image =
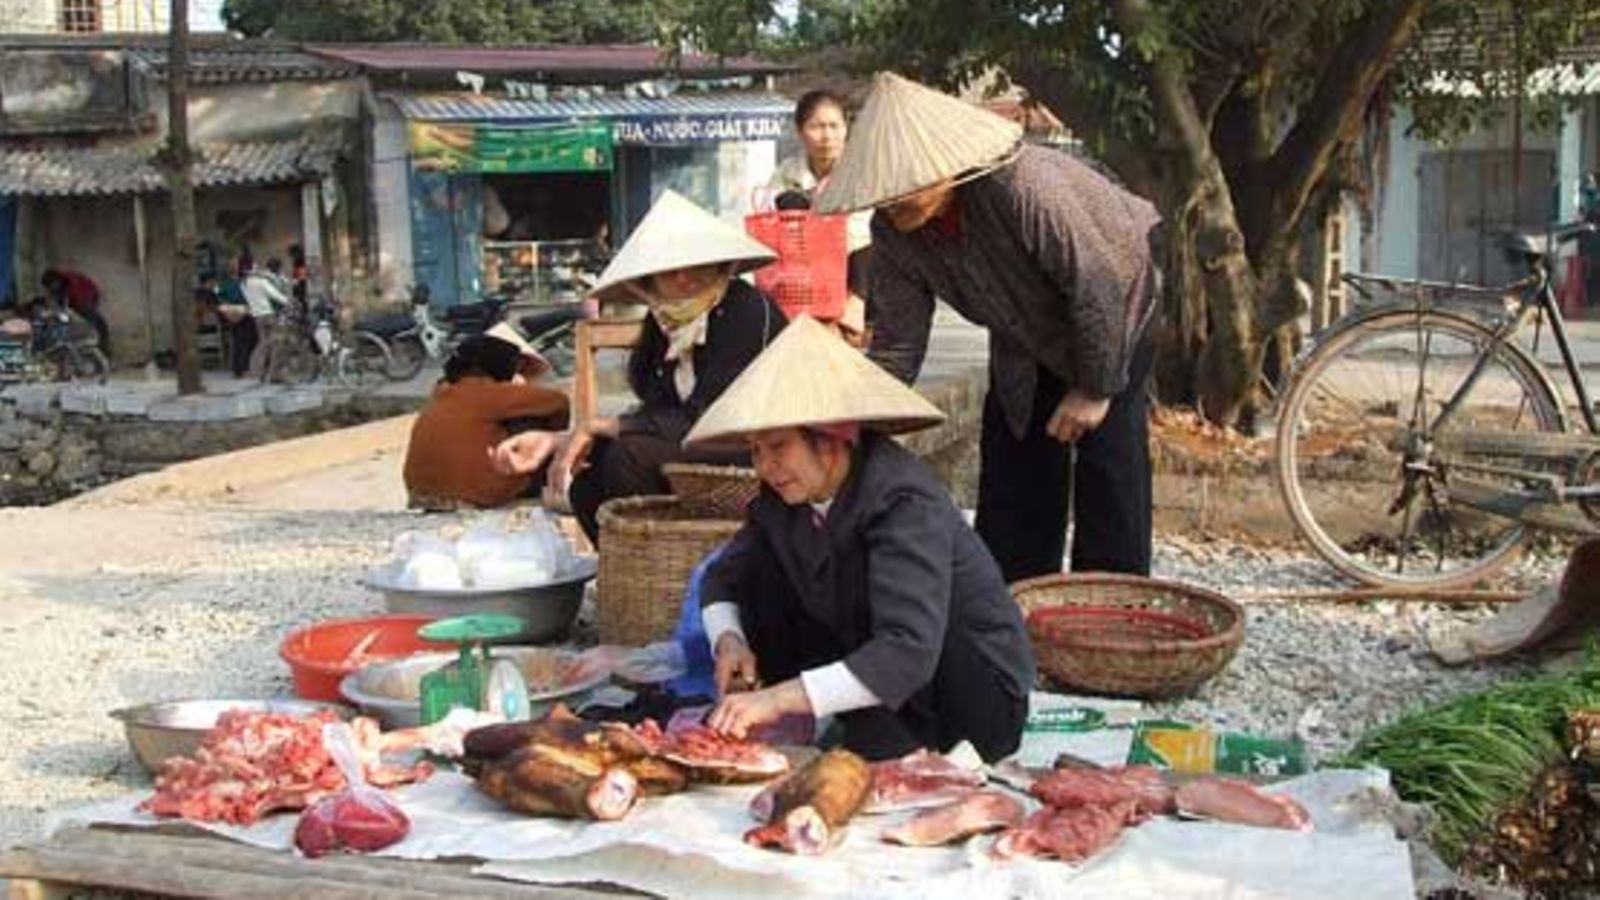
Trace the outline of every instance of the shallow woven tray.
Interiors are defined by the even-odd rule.
[[[717,518],[742,519],[749,503],[759,493],[760,481],[754,470],[749,468],[695,463],[674,462],[662,465],[662,472],[675,495],[697,514]]]
[[[643,496],[611,500],[599,507],[598,518],[600,528],[598,581],[596,589],[599,638],[602,643],[640,646],[669,638],[678,622],[686,586],[694,568],[706,554],[733,536],[742,523],[736,520],[706,517],[673,496]]]
[[[1187,695],[1226,667],[1244,639],[1244,613],[1237,604],[1214,592],[1196,586],[1126,575],[1094,573],[1048,575],[1017,583],[1011,588],[1027,619],[1027,626],[1039,669],[1064,688],[1081,692],[1144,698],[1161,698]]]

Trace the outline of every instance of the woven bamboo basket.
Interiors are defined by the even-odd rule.
[[[744,518],[747,507],[759,492],[760,482],[754,470],[743,467],[677,462],[663,464],[662,471],[674,494],[696,513],[707,517],[740,520]]]
[[[1024,613],[1037,664],[1048,677],[1067,689],[1106,695],[1145,698],[1164,698],[1187,695],[1227,666],[1244,639],[1244,613],[1238,605],[1220,594],[1189,585],[1126,575],[1094,573],[1048,575],[1013,584],[1012,591]]]
[[[730,538],[740,528],[740,521],[703,517],[674,497],[642,496],[610,500],[599,508],[600,542],[597,596],[599,638],[602,643],[638,646],[669,638],[679,618],[684,592],[695,565],[709,552]]]

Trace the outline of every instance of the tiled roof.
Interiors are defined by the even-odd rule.
[[[620,117],[750,114],[789,116],[794,102],[776,93],[686,93],[663,98],[630,97],[608,94],[581,99],[557,99],[537,100],[465,93],[423,94],[386,94],[386,98],[394,102],[404,117],[416,121],[528,121]]]
[[[622,45],[490,47],[388,44],[384,45],[310,45],[306,49],[319,55],[383,73],[464,71],[484,73],[614,74],[640,76],[682,74],[703,77],[718,75],[759,75],[789,71],[792,67],[751,57],[721,57],[691,53],[684,54],[674,63],[660,48],[646,45]]]
[[[143,141],[135,143],[66,146],[44,145],[0,146],[0,194],[61,196],[145,193],[165,190],[164,176],[153,160],[160,145]],[[329,172],[338,154],[338,138],[332,135],[310,135],[286,140],[208,144],[198,147],[193,182],[200,187],[300,182]]]
[[[195,50],[190,54],[190,81],[196,84],[216,84],[246,82],[309,81],[332,80],[360,75],[360,70],[355,65],[282,47],[242,44],[236,48]],[[164,48],[138,48],[127,51],[130,58],[160,78],[166,78],[168,53]]]

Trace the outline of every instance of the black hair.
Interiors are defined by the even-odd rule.
[[[826,89],[816,89],[803,94],[797,101],[793,117],[796,128],[802,128],[821,106],[828,104],[835,105],[843,116],[846,109],[846,103],[843,97],[836,92]]]
[[[505,341],[485,335],[475,335],[462,342],[444,365],[444,374],[447,381],[454,383],[465,377],[475,375],[492,378],[497,381],[508,382],[518,373],[522,360],[520,349]]]
[[[265,265],[267,270],[274,273],[278,273],[282,267],[282,260],[276,257],[272,257],[267,260]]]
[[[791,189],[780,193],[775,199],[774,204],[776,209],[781,211],[802,210],[809,210],[812,205],[810,196],[804,191]]]

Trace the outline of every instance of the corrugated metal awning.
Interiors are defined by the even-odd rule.
[[[452,121],[465,122],[508,121],[531,122],[594,119],[745,115],[786,116],[792,114],[793,101],[774,93],[682,93],[667,97],[649,98],[608,94],[577,99],[534,99],[460,93],[436,94],[387,94],[405,118],[415,121]]]
[[[307,51],[378,73],[442,72],[574,74],[622,76],[679,76],[693,78],[741,75],[753,76],[789,72],[796,67],[748,56],[726,57],[690,52],[674,55],[652,45],[522,46],[489,47],[436,44],[391,43],[375,45],[307,45]]]
[[[69,146],[37,144],[18,146],[0,146],[0,194],[49,196],[114,195],[165,191],[165,177],[154,161],[161,145],[143,141],[111,145]],[[338,155],[339,135],[308,135],[286,140],[203,144],[196,148],[197,161],[193,173],[194,184],[201,188],[306,181],[330,172]]]
[[[1568,62],[1536,70],[1527,76],[1524,86],[1527,96],[1538,97],[1552,95],[1560,97],[1578,97],[1600,95],[1600,63]],[[1482,92],[1476,84],[1437,75],[1423,86],[1428,93],[1474,99],[1481,98]],[[1507,80],[1505,90],[1509,91],[1514,86]]]

